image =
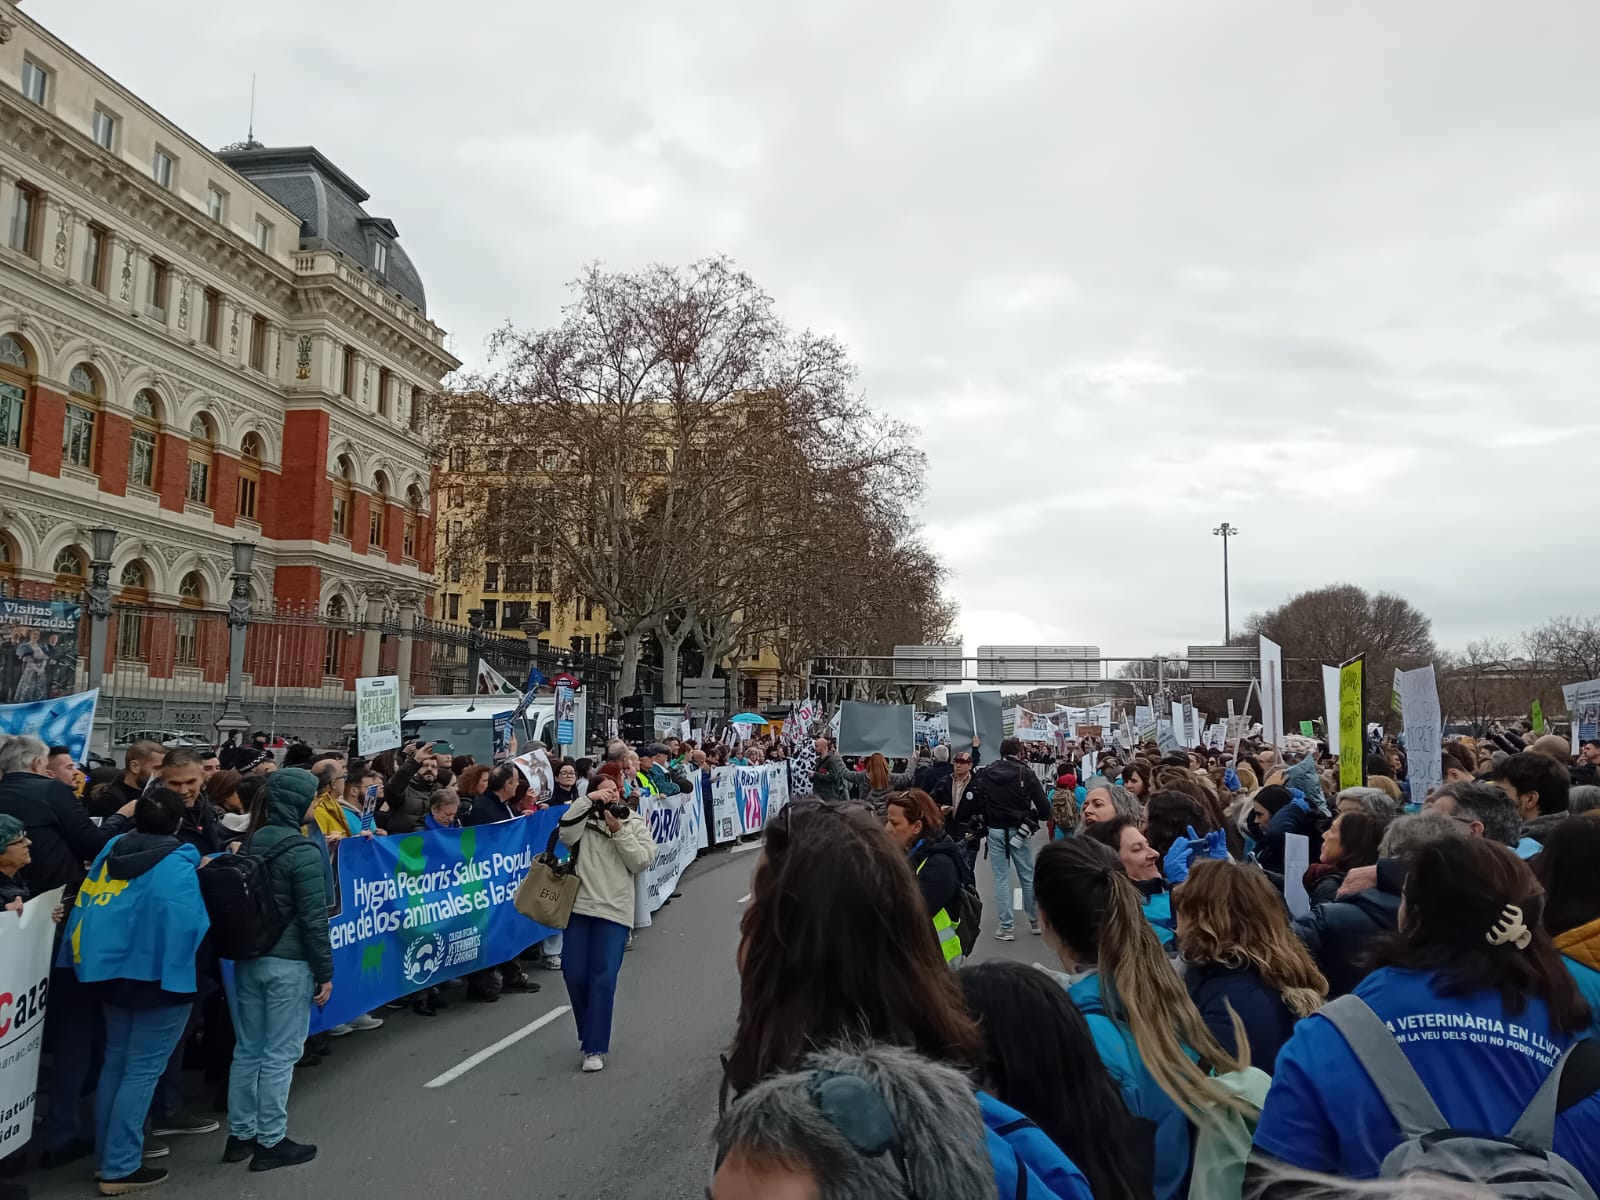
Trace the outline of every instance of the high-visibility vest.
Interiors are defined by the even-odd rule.
[[[644,791],[650,794],[657,794],[659,789],[647,774],[643,770],[636,773],[636,781]]]
[[[947,966],[953,968],[962,966],[963,955],[958,932],[959,922],[952,920],[946,909],[942,908],[933,915],[933,924],[940,943],[941,950]],[[927,861],[926,858],[917,866],[916,873],[920,874]]]

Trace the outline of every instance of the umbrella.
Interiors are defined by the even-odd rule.
[[[729,719],[731,724],[769,724],[768,719],[758,714],[746,712],[735,715]]]

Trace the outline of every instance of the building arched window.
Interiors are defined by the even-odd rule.
[[[354,466],[348,456],[341,455],[337,462],[337,474],[333,489],[331,529],[334,535],[348,538],[350,534],[351,515],[353,499]]]
[[[74,596],[81,593],[87,582],[87,555],[78,547],[68,546],[59,551],[53,565],[55,573],[54,589],[56,593],[67,596]]]
[[[117,631],[116,654],[118,661],[145,661],[145,614],[135,607],[147,605],[149,601],[150,574],[142,562],[134,559],[124,566],[119,577],[119,590],[116,600],[120,607],[117,613]]]
[[[342,597],[336,595],[328,601],[326,616],[328,627],[325,639],[324,677],[342,676],[345,645],[349,620],[349,612]]]
[[[256,521],[261,475],[263,448],[260,436],[252,432],[245,435],[241,443],[237,497],[237,515],[248,520]]]
[[[34,360],[28,347],[21,339],[11,334],[0,335],[0,448],[22,449],[26,403],[34,383]]]
[[[181,578],[178,590],[180,610],[175,619],[174,661],[177,665],[194,667],[199,666],[199,618],[196,614],[203,607],[205,600],[205,589],[203,579],[198,572],[190,571]]]
[[[386,524],[387,507],[389,499],[389,484],[386,476],[381,471],[376,477],[375,488],[369,509],[369,546],[383,547]]]
[[[189,434],[186,498],[189,502],[209,506],[211,502],[210,488],[215,438],[215,427],[210,417],[204,413],[199,413],[190,421]]]
[[[153,391],[144,388],[134,396],[128,471],[128,485],[148,490],[154,490],[157,475],[158,437],[160,428],[161,410],[159,399]]]
[[[417,485],[412,485],[407,492],[407,504],[403,525],[402,548],[403,558],[415,560],[416,556],[416,537],[422,523],[422,495]]]
[[[94,470],[95,435],[98,416],[103,397],[103,390],[97,373],[87,365],[81,363],[73,367],[69,375],[69,398],[65,407],[62,460],[64,464],[86,471]]]
[[[0,534],[0,595],[11,595],[14,591],[16,567],[19,556],[13,544],[7,536]]]

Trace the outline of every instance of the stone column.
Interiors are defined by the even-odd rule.
[[[403,708],[412,703],[412,665],[414,634],[418,605],[417,595],[405,592],[399,598],[399,624],[400,628],[397,667],[400,700]]]
[[[364,626],[362,646],[361,677],[375,677],[379,672],[380,657],[381,627],[386,598],[380,593],[369,593],[365,605],[363,621]]]

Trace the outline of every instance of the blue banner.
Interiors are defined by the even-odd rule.
[[[556,682],[555,697],[556,745],[561,746],[572,746],[574,738],[576,698],[575,691],[571,683],[563,679]]]
[[[74,762],[85,763],[98,695],[98,688],[89,691],[30,703],[0,704],[0,735],[11,736],[30,734],[38,737],[49,746],[65,745],[72,751]]]
[[[512,903],[534,855],[542,852],[557,821],[565,811],[564,805],[507,822],[456,830],[427,830],[401,836],[341,839],[337,844],[336,874],[339,905],[329,920],[334,962],[334,988],[327,1007],[312,1010],[312,1033],[347,1022],[394,999],[507,961],[555,932],[522,916]]]

